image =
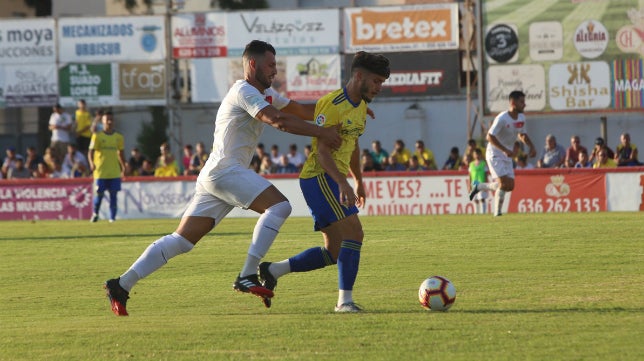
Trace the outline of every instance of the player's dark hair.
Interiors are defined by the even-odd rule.
[[[515,91],[510,92],[509,96],[509,100],[517,100],[522,97],[525,97],[525,94],[521,91],[517,90],[513,90]]]
[[[247,44],[243,53],[243,58],[248,58],[259,57],[264,55],[266,51],[270,52],[274,55],[276,55],[276,51],[272,45],[266,42],[258,40],[253,40]]]
[[[351,72],[353,73],[355,69],[363,69],[372,73],[388,78],[390,74],[389,60],[385,56],[381,54],[373,54],[362,51],[358,51],[355,55],[352,61],[351,68]]]
[[[113,112],[108,110],[109,111],[106,111],[102,114],[104,115],[113,116]]]

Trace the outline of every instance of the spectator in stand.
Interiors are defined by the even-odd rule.
[[[448,157],[443,166],[442,170],[459,170],[461,167],[461,156],[459,153],[459,148],[455,146],[451,148],[450,153]]]
[[[102,118],[105,112],[103,109],[98,109],[95,113],[90,129],[91,133],[97,133],[103,130]]]
[[[615,155],[614,151],[606,145],[604,140],[602,137],[598,137],[595,141],[595,145],[591,153],[590,154],[589,161],[593,164],[597,162],[598,158],[598,153],[601,149],[605,149],[607,154],[609,158],[614,159]]]
[[[303,154],[298,152],[297,149],[297,145],[292,143],[289,147],[289,151],[287,154],[288,162],[296,167],[298,171],[301,170],[303,165],[306,160],[306,158]]]
[[[71,134],[73,123],[70,115],[66,113],[60,104],[56,104],[53,108],[53,111],[49,120],[49,129],[52,131],[50,147],[52,148],[53,156],[59,163],[61,163],[66,153],[67,144],[71,143]]]
[[[374,140],[371,144],[372,148],[371,155],[374,161],[375,166],[377,170],[384,170],[385,166],[388,161],[389,153],[381,147],[381,144],[379,140]]]
[[[23,158],[20,157],[15,160],[15,168],[9,168],[6,179],[26,179],[31,178],[32,175],[30,170],[26,167]]]
[[[89,175],[89,166],[88,161],[84,154],[79,150],[75,144],[69,144],[67,147],[67,154],[66,154],[62,164],[62,172],[65,178],[73,178],[84,177]]]
[[[307,144],[304,148],[304,155],[307,160],[312,151],[312,146],[311,144]]]
[[[1,173],[2,173],[4,178],[9,178],[7,177],[9,170],[16,168],[16,163],[18,159],[24,160],[22,156],[16,153],[16,147],[11,146],[6,149],[6,156],[3,161],[1,169]]]
[[[271,147],[270,151],[271,161],[274,165],[279,165],[281,162],[281,154],[280,154],[278,145],[274,144]]]
[[[49,170],[49,173],[53,171],[55,167],[54,160],[55,162],[54,152],[52,148],[51,147],[47,147],[44,154],[43,159]]]
[[[273,164],[271,160],[271,156],[268,154],[264,154],[261,161],[259,174],[265,175],[272,174],[276,172],[276,165]]]
[[[578,156],[578,161],[575,163],[574,168],[592,168],[593,164],[589,160],[588,154],[586,150],[587,149],[583,149],[579,151]]]
[[[179,169],[177,162],[172,154],[170,149],[170,145],[165,141],[160,147],[161,154],[158,159],[155,169],[155,177],[175,177],[180,174]]]
[[[363,149],[363,150],[361,154],[361,170],[363,173],[377,170],[375,163],[370,151],[367,149]]]
[[[594,164],[593,167],[594,169],[601,168],[617,168],[617,164],[615,160],[608,157],[608,152],[604,149],[600,149],[597,153],[597,160]]]
[[[392,163],[390,157],[390,166],[393,164],[399,164],[404,165],[405,171],[407,167],[412,154],[405,146],[404,140],[399,139],[394,142],[394,146],[392,151],[390,155],[394,157],[396,161],[395,163]]]
[[[75,112],[75,124],[76,142],[78,150],[82,152],[86,158],[87,157],[92,131],[91,133],[92,118],[91,114],[87,109],[86,102],[83,98],[77,101],[77,108]]]
[[[154,176],[155,174],[155,170],[153,164],[153,162],[146,158],[142,161],[142,165],[139,171],[139,176]]]
[[[286,174],[293,173],[297,173],[300,171],[299,170],[294,164],[290,163],[287,154],[283,154],[281,157],[277,167],[277,172],[275,173]]]
[[[430,149],[426,148],[424,143],[422,140],[418,140],[415,145],[415,151],[414,153],[418,158],[420,165],[424,167],[428,170],[438,170],[436,163],[433,153]]]
[[[263,156],[267,153],[265,151],[264,144],[262,143],[258,143],[250,163],[249,168],[253,169],[256,173],[259,173]]]
[[[409,161],[409,165],[407,169],[409,171],[424,171],[428,169],[425,166],[421,165],[419,159],[417,155],[412,155],[412,156]]]
[[[130,156],[126,165],[127,169],[126,170],[126,175],[131,176],[136,176],[140,175],[140,169],[142,168],[145,158],[138,148],[135,147],[131,149]]]
[[[193,150],[193,146],[190,144],[188,144],[183,147],[183,154],[181,166],[181,174],[186,175],[190,175],[190,166],[192,158],[194,154]]]
[[[43,157],[38,154],[35,147],[30,145],[27,149],[26,157],[25,161],[25,165],[32,173],[37,170],[38,166],[38,163],[43,162]]]
[[[620,137],[620,144],[617,146],[615,154],[615,160],[618,166],[638,166],[643,164],[638,161],[638,150],[636,145],[631,143],[630,133],[622,133]]]
[[[49,173],[49,178],[68,178],[67,176],[63,171],[62,167],[62,163],[55,159],[54,160],[54,167],[53,171]]]
[[[43,162],[38,163],[37,168],[37,170],[32,173],[32,177],[38,179],[42,179],[49,178],[49,173],[50,175],[51,171],[48,165],[43,161]]]
[[[195,152],[192,158],[189,170],[191,175],[198,175],[201,170],[204,166],[210,154],[206,151],[204,143],[200,141],[196,143]]]
[[[534,165],[528,162],[528,155],[526,154],[521,154],[516,157],[516,162],[515,169],[523,170],[528,169],[534,169]]]
[[[564,165],[566,158],[566,151],[561,145],[557,144],[555,136],[551,134],[547,134],[545,142],[545,146],[541,158],[538,160],[537,165],[538,168],[558,168]]]
[[[573,135],[570,140],[571,145],[566,151],[566,160],[563,166],[570,168],[574,168],[579,159],[579,154],[582,150],[587,153],[587,149],[580,144],[580,137],[577,135]]]
[[[405,164],[399,163],[397,159],[399,159],[392,153],[388,159],[387,164],[384,170],[389,171],[403,171],[407,170],[407,165]]]

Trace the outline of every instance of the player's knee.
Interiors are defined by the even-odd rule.
[[[267,209],[266,212],[271,214],[280,218],[286,219],[290,215],[292,211],[292,207],[289,201],[282,201],[282,202],[275,204]]]

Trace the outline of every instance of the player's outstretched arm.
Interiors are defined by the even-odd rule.
[[[314,118],[315,104],[304,104],[291,100],[286,107],[282,108],[281,111],[287,113],[294,115],[303,120],[312,121]]]
[[[270,105],[264,108],[257,113],[256,118],[261,121],[279,130],[293,134],[315,137],[332,148],[337,149],[341,144],[342,140],[335,127],[321,127],[311,123],[302,121],[302,119],[294,115],[281,111]]]

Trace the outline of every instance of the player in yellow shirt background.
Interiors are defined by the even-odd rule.
[[[77,101],[77,108],[75,112],[75,123],[76,143],[77,149],[87,156],[92,134],[91,127],[93,119],[91,113],[87,109],[86,102],[83,98]]]
[[[124,175],[125,169],[124,146],[124,139],[122,135],[115,131],[113,115],[111,112],[105,112],[102,117],[103,130],[92,134],[89,149],[89,159],[90,170],[93,172],[94,184],[93,214],[90,222],[96,222],[99,217],[99,212],[101,204],[105,191],[109,191],[110,217],[110,222],[114,222],[117,214],[117,194],[121,189],[121,179]]]
[[[317,103],[315,111],[315,121],[317,125],[325,127],[338,127],[342,138],[342,145],[336,151],[313,137],[312,142],[312,151],[304,165],[300,175],[300,187],[314,219],[314,229],[322,232],[324,239],[324,247],[311,248],[283,261],[274,263],[264,262],[260,264],[259,273],[264,286],[269,289],[275,289],[279,277],[291,272],[306,272],[338,263],[339,291],[338,301],[335,307],[335,312],[359,312],[363,309],[354,303],[352,292],[358,271],[361,248],[364,236],[361,223],[357,215],[359,207],[364,206],[366,195],[363,186],[360,159],[360,149],[358,139],[365,129],[367,105],[380,92],[382,85],[390,75],[389,60],[381,55],[376,55],[360,51],[354,57],[351,67],[351,77],[345,87],[325,95]],[[353,176],[355,189],[351,187],[347,179],[349,170]],[[266,307],[270,306],[270,300],[265,300]]]

